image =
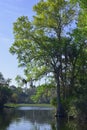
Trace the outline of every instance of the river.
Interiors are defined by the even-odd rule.
[[[14,109],[10,109],[0,110],[0,130],[87,130],[87,125],[78,125],[76,121],[72,120],[70,121],[64,120],[66,119],[56,120],[56,118],[54,116],[54,110],[53,108],[43,107],[19,107],[21,108]]]

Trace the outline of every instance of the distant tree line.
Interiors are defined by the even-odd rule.
[[[26,103],[30,104],[37,103],[45,103],[49,104],[50,102],[51,97],[52,99],[51,91],[49,89],[49,85],[41,85],[36,87],[34,86],[29,86],[31,87],[27,86],[26,88],[26,86],[22,88],[22,84],[21,82],[20,87],[18,83],[17,86],[8,84],[8,78],[7,80],[4,78],[2,73],[0,73],[0,107],[5,107],[3,106],[7,103]],[[25,84],[27,83],[25,82],[24,82]],[[19,81],[22,82],[24,81]]]

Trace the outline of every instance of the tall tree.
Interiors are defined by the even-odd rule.
[[[71,3],[69,2],[71,1],[61,0],[49,0],[43,1],[45,0],[41,0],[33,8],[36,13],[37,14],[33,17],[33,21],[29,21],[28,17],[23,16],[17,19],[17,20],[14,24],[14,38],[15,40],[13,44],[10,49],[11,54],[16,54],[19,62],[19,66],[25,67],[25,73],[28,79],[37,80],[48,74],[49,75],[53,75],[56,83],[57,91],[57,115],[61,115],[62,114],[61,109],[61,97],[60,93],[61,89],[61,81],[65,79],[66,79],[66,75],[64,78],[64,71],[65,73],[68,65],[67,60],[73,64],[73,59],[75,62],[75,56],[71,57],[74,53],[72,48],[73,48],[69,34],[73,30],[72,25],[75,21],[75,18],[77,18],[76,10],[76,6]],[[69,67],[70,71],[72,67]]]

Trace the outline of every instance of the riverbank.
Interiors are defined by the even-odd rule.
[[[50,104],[20,104],[8,103],[9,104],[5,104],[5,107],[13,108],[22,107],[54,107]]]

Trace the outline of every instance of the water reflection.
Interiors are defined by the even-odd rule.
[[[13,114],[11,113],[14,113],[10,110],[0,110],[0,130],[6,130],[6,129],[9,125],[13,119]]]
[[[52,130],[51,128],[51,124],[50,126],[52,119],[52,109],[44,108],[46,109],[41,109],[31,110],[29,107],[29,110],[25,108],[26,109],[17,109],[19,110],[8,109],[8,110],[6,109],[1,112],[0,113],[0,130]]]
[[[17,110],[16,112],[19,118],[23,118],[25,120],[32,122],[32,123],[36,122],[37,123],[42,123],[40,124],[45,123],[49,123],[52,119],[52,112],[49,108],[49,110],[43,110],[45,109],[41,110],[41,109],[36,110],[38,109],[34,110],[29,109],[31,110],[24,109],[26,110],[19,109],[21,110]]]
[[[54,122],[51,123],[51,126],[52,130],[60,130],[60,119],[59,118],[55,118]]]
[[[23,108],[23,107],[19,109],[10,109],[0,110],[0,130],[87,130],[87,126],[86,124],[81,125],[81,124],[78,125],[77,121],[73,120],[68,121],[64,119],[55,118],[54,116],[53,109],[45,108]]]

